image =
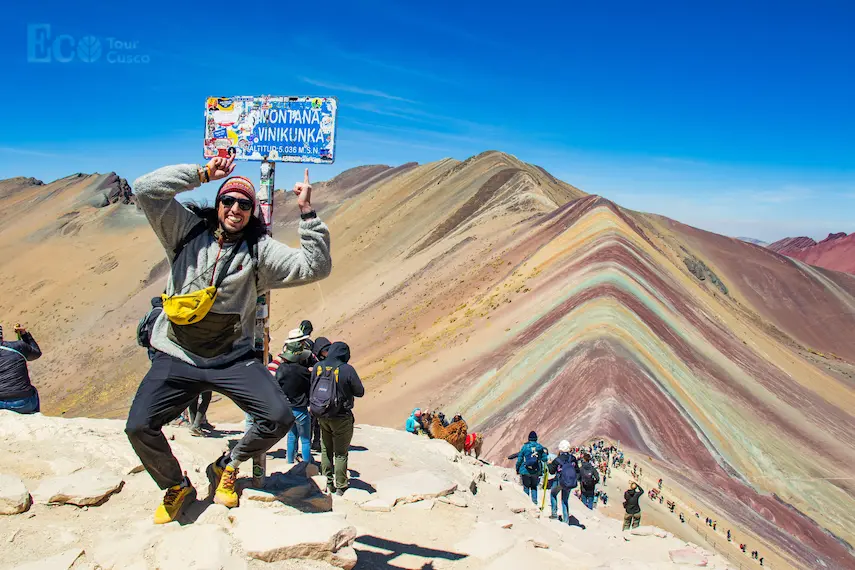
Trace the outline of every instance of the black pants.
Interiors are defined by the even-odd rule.
[[[173,420],[198,397],[201,392],[213,390],[229,398],[244,411],[254,418],[254,423],[232,451],[231,458],[242,462],[268,450],[285,436],[294,422],[294,417],[283,393],[266,367],[250,354],[232,364],[206,369],[196,367],[159,352],[152,362],[151,368],[140,385],[131,407],[125,431],[135,451],[148,472],[162,490],[180,483],[183,479],[181,468],[162,432],[162,426]]]
[[[310,446],[312,450],[317,451],[321,451],[321,434],[319,420],[310,414],[311,418],[311,442]]]

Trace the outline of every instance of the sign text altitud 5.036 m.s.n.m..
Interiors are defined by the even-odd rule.
[[[327,164],[333,163],[335,158],[335,147],[337,99],[326,97],[239,96],[235,97],[209,97],[206,102],[204,152],[206,158],[234,155],[237,160],[267,160],[273,162],[293,162]]]

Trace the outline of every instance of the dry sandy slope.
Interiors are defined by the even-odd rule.
[[[357,568],[447,568],[452,569],[510,568],[518,559],[539,567],[670,569],[669,551],[686,547],[686,543],[674,537],[623,536],[616,521],[586,509],[573,497],[570,510],[588,527],[584,530],[539,517],[536,510],[515,515],[508,505],[532,506],[515,483],[504,481],[509,472],[460,456],[447,444],[384,428],[357,426],[351,457],[352,488],[384,495],[389,477],[426,471],[459,486],[453,496],[469,505],[465,508],[436,501],[424,501],[394,508],[391,512],[366,512],[349,498],[324,498],[316,495],[312,502],[343,516],[356,530]],[[127,475],[137,463],[119,421],[22,416],[0,411],[0,473],[18,475],[32,492],[44,478],[73,473],[82,468],[98,468],[122,477],[126,484],[99,507],[33,505],[28,513],[0,517],[0,537],[4,542],[2,568],[12,568],[76,548],[85,551],[72,568],[92,568],[109,560],[119,561],[119,567],[136,561],[136,568],[154,568],[159,560],[161,568],[210,568],[201,561],[210,558],[213,545],[185,543],[170,565],[176,536],[188,540],[221,536],[210,525],[218,525],[227,531],[216,562],[228,568],[329,568],[325,563],[290,560],[270,564],[246,557],[232,524],[223,516],[211,516],[221,508],[202,501],[191,509],[199,534],[191,521],[156,527],[149,520],[161,494],[145,472]],[[185,429],[167,428],[165,433],[176,436],[172,445],[194,484],[202,489],[204,476],[198,472],[227,444],[228,438],[191,439]],[[310,501],[262,503],[246,500],[231,513],[239,518],[261,512],[279,517],[301,516]],[[289,470],[277,446],[269,455],[268,468],[272,474]],[[707,568],[727,568],[725,560],[713,554]],[[535,548],[527,539],[535,538],[550,548]],[[514,523],[511,530],[500,529],[499,519]],[[476,495],[468,491],[473,478],[478,480]],[[219,427],[237,431],[237,424]],[[324,517],[323,512],[304,516]],[[308,488],[314,481],[302,479]]]

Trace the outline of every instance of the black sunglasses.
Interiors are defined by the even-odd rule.
[[[245,211],[249,211],[253,208],[253,203],[250,199],[238,198],[231,196],[226,196],[220,199],[222,205],[229,209],[237,202],[241,210]]]

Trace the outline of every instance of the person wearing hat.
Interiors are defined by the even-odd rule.
[[[228,397],[255,421],[233,448],[207,467],[206,474],[215,491],[213,501],[231,508],[239,505],[235,485],[240,464],[268,450],[287,434],[295,420],[289,403],[262,363],[253,356],[257,297],[269,290],[314,282],[329,276],[332,267],[329,230],[312,209],[308,169],[293,189],[301,219],[297,228],[301,246],[293,248],[270,238],[261,219],[253,182],[241,176],[230,176],[235,168],[234,157],[216,157],[203,167],[187,164],[165,167],[138,178],[133,185],[137,202],[166,253],[170,268],[163,298],[163,312],[153,324],[151,345],[158,351],[133,400],[124,431],[145,469],[165,494],[153,517],[156,524],[172,522],[195,495],[195,489],[172,452],[161,428],[180,414],[200,393],[210,389]],[[221,179],[213,208],[186,206],[176,199],[178,194]]]
[[[551,518],[558,518],[557,509],[557,497],[560,491],[564,523],[570,524],[568,500],[572,490],[578,483],[578,462],[576,457],[571,454],[571,447],[568,440],[562,440],[559,445],[559,454],[548,466],[549,473],[555,475],[550,491],[551,513]]]
[[[281,362],[275,373],[275,377],[289,404],[295,417],[295,421],[287,435],[286,461],[290,464],[294,464],[296,455],[298,439],[300,444],[302,462],[312,462],[311,448],[311,421],[308,409],[308,399],[310,386],[312,358],[312,353],[306,346],[307,335],[300,329],[293,329],[289,334],[279,358]]]
[[[546,448],[537,442],[538,437],[536,431],[531,431],[529,435],[528,440],[522,447],[517,457],[516,466],[516,472],[521,476],[521,480],[524,490],[531,498],[533,503],[537,504],[538,490],[540,479],[543,472],[543,462],[548,457],[548,452]]]
[[[421,412],[420,408],[415,408],[411,414],[408,418],[405,423],[405,430],[409,433],[416,435],[420,434],[421,427],[420,420],[421,416]]]

